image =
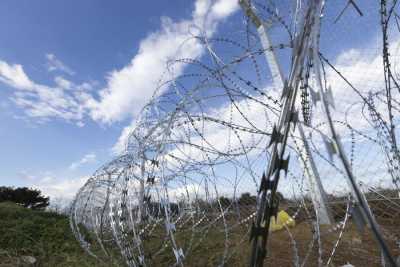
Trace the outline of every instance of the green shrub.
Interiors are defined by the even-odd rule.
[[[0,266],[4,263],[11,262],[11,266],[17,262],[22,255],[28,255],[36,258],[40,266],[102,266],[97,260],[86,254],[81,248],[73,236],[69,226],[69,219],[65,216],[50,212],[28,209],[14,203],[6,202],[0,202]]]

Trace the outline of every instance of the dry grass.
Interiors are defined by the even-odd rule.
[[[228,242],[225,242],[226,233],[216,224],[211,227],[204,227],[204,231],[200,231],[193,236],[191,230],[185,231],[181,230],[176,235],[177,242],[183,247],[189,248],[191,238],[196,241],[192,244],[191,250],[185,259],[185,266],[199,267],[210,266],[218,266],[222,261],[225,247],[227,246],[228,256],[224,266],[249,266],[250,244],[248,237],[248,225],[228,232]],[[362,234],[358,231],[354,224],[350,221],[346,226],[344,233],[333,258],[330,266],[339,266],[348,263],[358,266],[380,266],[381,258],[380,251],[369,229],[365,228]],[[266,260],[266,266],[294,266],[294,245],[286,230],[270,233],[270,240],[268,248],[268,256]],[[310,223],[303,222],[290,229],[291,235],[293,236],[300,263],[306,259],[305,266],[318,266],[318,241],[313,241],[313,235]],[[321,227],[322,260],[325,265],[339,236],[339,231],[331,231],[330,227]],[[393,253],[396,257],[400,256],[400,251],[394,240],[400,235],[400,229],[389,220],[379,222],[385,233],[391,233],[385,237]],[[167,248],[151,261],[152,266],[171,266],[175,261],[171,248]],[[147,242],[147,251],[155,251],[163,246],[160,237],[155,234]],[[201,242],[196,242],[202,238]]]
[[[84,253],[70,232],[68,220],[66,217],[44,212],[35,212],[10,205],[0,205],[0,223],[2,227],[0,233],[0,266],[19,266],[19,255],[34,255],[39,261],[39,266],[111,266],[112,263],[102,264]],[[185,266],[195,267],[218,266],[225,257],[225,266],[248,266],[250,252],[249,231],[250,225],[244,223],[225,232],[225,227],[220,219],[216,222],[206,220],[194,228],[190,222],[180,227],[175,234],[176,242],[186,251]],[[380,266],[380,252],[368,228],[361,235],[350,219],[346,227],[343,236],[333,259],[331,266],[340,266],[348,262],[356,266]],[[164,224],[162,223],[149,235],[144,237],[143,246],[148,260],[148,266],[172,266],[175,262],[175,258],[171,249],[169,239],[165,234]],[[312,224],[303,216],[297,222],[296,226],[289,229],[295,241],[295,246],[301,264],[307,258],[304,266],[318,266],[318,250],[317,241],[313,241]],[[294,253],[293,244],[286,229],[270,233],[266,266],[293,266]],[[400,251],[394,242],[400,237],[400,228],[397,223],[399,218],[397,213],[392,213],[393,217],[387,216],[379,221],[388,243],[394,255],[398,258]],[[322,259],[325,265],[338,238],[339,231],[333,231],[328,227],[321,227]],[[109,252],[115,256],[120,254],[115,243],[110,243]],[[237,218],[227,216],[226,220],[228,227],[238,223]],[[94,251],[96,250],[95,239],[92,239]],[[243,216],[250,214],[252,210],[248,210]]]

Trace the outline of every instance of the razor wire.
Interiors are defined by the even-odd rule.
[[[74,235],[88,253],[107,265],[148,266],[224,266],[239,265],[262,266],[326,266],[331,263],[362,262],[367,255],[374,264],[381,264],[380,254],[383,250],[385,263],[395,266],[400,232],[395,226],[400,217],[399,184],[399,157],[396,128],[399,112],[396,37],[399,33],[397,27],[397,1],[383,1],[371,7],[354,1],[344,1],[345,9],[338,14],[331,3],[320,0],[288,1],[246,1],[242,23],[236,23],[226,36],[208,36],[201,30],[185,41],[180,49],[190,42],[203,48],[204,54],[199,58],[181,58],[169,60],[152,99],[145,105],[127,139],[125,152],[95,172],[78,192],[72,204],[70,222]],[[358,12],[352,18],[359,19],[358,10],[365,16],[374,17],[383,41],[374,47],[336,58],[330,39],[350,28],[339,25],[352,8]],[[274,54],[286,78],[283,87],[277,86],[271,64],[264,58]],[[313,159],[319,174],[324,198],[316,201],[310,175],[315,171],[309,162]],[[364,238],[360,245],[370,249],[349,254],[348,240],[355,240],[356,228]],[[271,43],[266,47],[259,38],[259,26],[268,24]],[[332,221],[331,225],[321,224],[320,204],[326,204]],[[352,69],[353,65],[365,67],[363,55],[373,62],[380,60],[381,65],[361,70]],[[370,72],[373,80],[359,78],[361,71]],[[280,211],[284,211],[291,216],[278,223]],[[271,229],[280,225],[286,234]]]

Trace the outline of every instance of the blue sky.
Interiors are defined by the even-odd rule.
[[[37,186],[50,195],[64,194],[69,198],[91,173],[114,156],[143,106],[150,98],[159,77],[165,68],[166,60],[176,57],[200,58],[205,52],[195,44],[187,44],[183,52],[176,49],[185,39],[189,38],[192,25],[205,26],[210,36],[223,33],[225,29],[241,23],[242,18],[235,0],[220,0],[212,4],[209,10],[202,8],[206,0],[140,1],[119,0],[115,1],[79,0],[59,1],[2,0],[0,4],[0,33],[3,37],[0,43],[0,146],[0,160],[2,168],[0,175],[0,184],[18,186]],[[329,54],[343,53],[354,47],[364,47],[366,42],[376,37],[376,29],[368,28],[377,16],[367,16],[355,21],[354,10],[349,8],[333,32],[325,29],[322,47]],[[361,5],[366,15],[377,12],[372,0]],[[327,8],[328,14],[337,14],[343,5],[338,4]],[[336,46],[329,45],[332,40],[338,41]],[[368,34],[364,34],[360,29],[368,29]]]
[[[140,45],[147,39],[150,46],[158,43],[157,34],[161,35],[165,27],[172,27],[172,35],[176,23],[185,22],[191,23],[194,19],[195,2],[181,0],[167,1],[91,1],[56,1],[46,0],[38,2],[5,0],[0,2],[0,32],[4,38],[0,45],[0,119],[2,126],[0,130],[1,163],[0,184],[14,186],[31,185],[45,188],[49,183],[75,187],[83,181],[80,177],[88,176],[114,156],[112,149],[120,137],[122,130],[134,120],[136,115],[149,96],[141,97],[142,89],[144,93],[147,88],[138,88],[134,93],[138,95],[136,101],[127,103],[125,108],[115,116],[107,117],[108,108],[103,109],[101,115],[91,114],[95,108],[82,107],[84,101],[76,97],[76,91],[83,92],[101,103],[100,92],[110,87],[119,90],[108,83],[113,71],[120,71],[127,67],[140,52]],[[212,24],[221,21],[236,9],[228,6],[228,13],[216,18],[210,18]],[[129,105],[136,111],[130,114]],[[67,103],[57,103],[65,99]],[[54,104],[50,110],[45,109]],[[164,68],[160,61],[160,68]]]
[[[21,64],[25,72],[33,81],[52,85],[54,77],[59,75],[75,82],[93,81],[97,83],[95,90],[105,85],[105,77],[109,71],[120,68],[127,64],[137,52],[139,43],[149,32],[157,30],[160,26],[160,17],[167,15],[172,18],[176,18],[189,15],[192,7],[188,1],[178,1],[173,5],[168,5],[167,1],[140,1],[138,6],[132,1],[58,1],[42,1],[38,4],[31,1],[2,1],[0,11],[0,31],[5,37],[0,45],[1,59],[11,64]],[[90,174],[102,163],[110,157],[110,150],[121,132],[124,122],[108,125],[102,125],[88,118],[84,120],[85,126],[80,128],[75,124],[59,118],[43,123],[38,123],[36,118],[25,117],[23,109],[16,107],[9,98],[14,90],[2,82],[0,86],[1,107],[0,118],[3,126],[0,130],[0,145],[2,152],[0,158],[3,167],[0,176],[0,183],[10,185],[22,185],[27,183],[24,172],[39,179],[47,173],[58,179]],[[52,54],[72,71],[70,73],[60,70],[48,71],[46,54]],[[75,170],[69,170],[70,165],[90,153],[96,154],[96,161],[84,164]]]

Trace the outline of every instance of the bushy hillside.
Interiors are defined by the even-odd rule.
[[[88,266],[102,266],[93,258],[85,254],[73,236],[69,227],[69,222],[68,217],[51,212],[37,211],[28,209],[9,202],[2,202],[0,205],[0,266],[58,266],[77,266],[81,267]],[[34,259],[26,256],[30,256],[37,260],[36,265],[31,265],[27,264],[27,259]]]

